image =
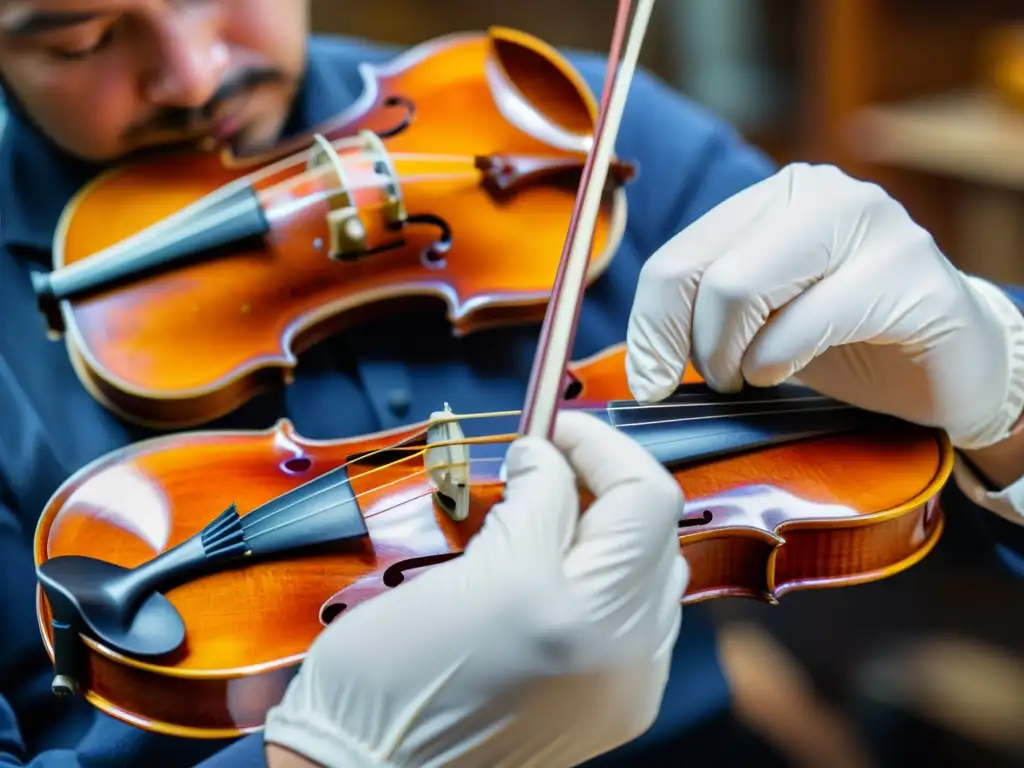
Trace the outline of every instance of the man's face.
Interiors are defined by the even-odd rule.
[[[282,129],[304,67],[309,20],[308,0],[0,0],[0,72],[6,89],[46,134],[71,154],[96,162],[112,161],[137,150],[212,137],[229,140],[237,152],[259,151],[275,141]]]

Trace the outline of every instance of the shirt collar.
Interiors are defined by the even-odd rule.
[[[9,114],[0,141],[0,245],[18,257],[35,261],[49,269],[53,235],[64,208],[77,191],[105,168],[81,161],[64,152],[16,112]],[[313,37],[309,41],[306,70],[285,129],[285,138],[304,132],[336,115],[353,101],[355,91],[331,63],[330,42]]]
[[[64,207],[76,191],[98,172],[98,167],[75,159],[64,152],[18,114],[10,114],[0,144],[0,244],[20,256],[24,255],[34,259],[47,258],[51,248],[52,236]]]
[[[352,104],[363,86],[355,67],[340,66],[337,54],[344,44],[336,39],[312,36],[309,41],[306,70],[284,132],[285,139],[307,131],[330,120]]]

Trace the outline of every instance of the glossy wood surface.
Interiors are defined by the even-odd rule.
[[[460,553],[502,491],[498,470],[507,443],[472,445],[472,501],[469,519],[456,524],[434,503],[420,451],[391,452],[351,459],[413,437],[409,444],[422,445],[426,424],[353,439],[319,442],[302,439],[286,421],[268,431],[241,433],[193,432],[158,438],[112,454],[72,476],[54,495],[40,519],[35,542],[37,564],[59,555],[86,555],[129,567],[137,566],[194,534],[232,502],[243,513],[345,462],[369,535],[359,543],[273,561],[250,563],[179,586],[166,594],[185,620],[186,647],[157,665],[129,659],[83,636],[88,669],[83,681],[89,700],[101,709],[144,728],[191,737],[221,737],[258,729],[321,628],[321,609],[328,619],[412,576],[419,559]],[[692,572],[683,602],[738,595],[771,602],[790,590],[848,585],[883,578],[912,565],[932,549],[944,523],[935,497],[951,472],[952,451],[942,434],[910,425],[893,435],[852,434],[799,442],[703,463],[673,472],[688,498],[679,540]],[[573,365],[575,408],[628,397],[622,347]],[[464,421],[467,436],[503,434],[516,426],[514,414]],[[52,658],[48,605],[38,592],[40,630]],[[692,526],[709,512],[710,523]],[[701,381],[691,368],[685,379]]]
[[[251,181],[274,220],[262,247],[187,264],[61,302],[65,338],[79,377],[104,405],[138,423],[162,427],[196,426],[235,408],[261,390],[288,382],[297,354],[321,337],[380,311],[412,312],[445,305],[455,333],[540,319],[551,290],[596,116],[596,101],[583,80],[558,53],[532,37],[509,29],[451,36],[424,43],[383,68],[364,70],[364,99],[318,131],[335,143],[371,248],[390,248],[349,262],[328,259],[326,218],[337,183],[328,171],[304,173],[311,138],[301,138],[265,157],[241,159],[222,153],[160,157],[107,172],[70,202],[54,238],[55,269],[89,260],[241,177]],[[452,232],[450,249],[433,262],[422,254],[441,237],[442,227],[429,222],[406,224],[399,232],[389,228],[387,197],[366,146],[341,142],[367,130],[386,136],[407,122],[403,130],[382,140],[408,216],[435,216]],[[621,187],[606,194],[595,233],[589,281],[603,273],[622,236],[626,201]],[[473,158],[494,155],[498,166],[527,178],[501,193],[490,188]],[[278,166],[295,152],[303,162]]]

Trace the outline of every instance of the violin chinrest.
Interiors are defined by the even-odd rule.
[[[69,628],[91,634],[102,643],[127,655],[143,657],[154,657],[169,654],[181,646],[185,638],[185,626],[182,617],[166,597],[155,591],[144,592],[140,600],[134,597],[140,593],[137,587],[139,572],[97,559],[80,556],[62,556],[47,561],[37,568],[37,577],[52,607],[54,628]]]

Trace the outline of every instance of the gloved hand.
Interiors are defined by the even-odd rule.
[[[264,738],[327,766],[542,766],[546,768],[574,765],[636,738],[649,727],[658,712],[681,619],[680,603],[689,575],[678,545],[677,524],[684,498],[673,478],[637,443],[589,415],[564,412],[557,423],[555,443],[563,453],[545,441],[522,437],[509,448],[505,500],[493,509],[462,557],[434,568],[339,617],[318,637],[280,705],[269,713]],[[581,517],[574,471],[597,498]]]
[[[720,204],[662,247],[643,268],[628,329],[627,374],[635,399],[647,402],[662,399],[677,387],[688,358],[712,388],[729,393],[743,385],[773,386],[793,376],[819,392],[857,406],[946,430],[958,449],[984,448],[1006,437],[1024,408],[1024,318],[1003,292],[986,281],[961,273],[943,256],[928,233],[913,222],[903,207],[876,185],[852,179],[833,167],[795,164]]]

